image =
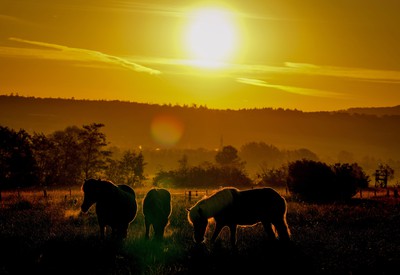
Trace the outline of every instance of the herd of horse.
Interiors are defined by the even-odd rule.
[[[210,195],[199,200],[190,208],[186,209],[188,213],[188,221],[193,227],[193,238],[195,243],[200,244],[205,242],[205,235],[208,223],[212,217],[215,221],[215,228],[210,242],[215,241],[222,229],[226,226],[230,229],[230,239],[232,246],[236,247],[236,234],[237,226],[253,225],[261,222],[268,237],[285,241],[290,240],[290,231],[286,219],[287,207],[286,200],[275,190],[268,187],[242,190],[232,187],[225,187]],[[138,209],[135,191],[127,185],[117,185],[110,181],[97,179],[87,179],[81,187],[85,197],[81,206],[81,212],[86,213],[95,203],[97,219],[100,229],[100,237],[104,239],[106,226],[111,227],[112,237],[122,240],[126,238],[129,225],[136,217]],[[170,191],[163,188],[152,188],[146,194],[143,200],[142,209],[145,222],[145,238],[150,239],[150,229],[152,226],[154,233],[154,239],[162,240],[170,219],[172,207]]]

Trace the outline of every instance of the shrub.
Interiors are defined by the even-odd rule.
[[[340,164],[340,163],[330,166],[324,163],[305,159],[290,163],[288,169],[287,186],[294,198],[307,201],[321,201],[319,202],[329,201],[346,200],[352,198],[357,192],[358,188],[368,186],[369,179],[357,164]]]
[[[220,167],[213,165],[209,165],[204,167],[200,166],[195,166],[182,170],[161,171],[157,173],[153,180],[153,186],[173,187],[177,188],[194,187],[206,188],[224,186],[249,187],[252,185],[252,181],[241,169],[234,167],[228,167],[226,166]]]

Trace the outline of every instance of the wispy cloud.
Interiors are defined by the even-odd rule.
[[[311,89],[298,87],[283,85],[270,84],[264,80],[247,78],[237,78],[236,81],[240,83],[257,86],[264,87],[272,88],[276,89],[295,94],[310,96],[323,97],[327,97],[334,98],[343,97],[343,95],[339,93],[337,93],[326,91],[319,90],[315,89]]]
[[[400,83],[400,71],[386,70],[377,70],[362,68],[337,67],[331,66],[320,66],[312,64],[287,62],[286,61],[285,66],[287,68],[287,72],[313,75],[338,77],[345,78],[349,78],[368,81],[376,81],[389,82],[391,83],[396,82]]]
[[[270,85],[266,82],[262,80],[257,79],[243,78],[236,78],[237,82],[241,83],[246,84],[257,86],[266,87],[270,87]]]
[[[185,9],[180,6],[175,5],[175,6],[170,3],[168,5],[159,3],[155,3],[128,1],[120,1],[116,0],[112,1],[53,1],[50,5],[57,6],[62,9],[73,10],[87,11],[89,12],[98,11],[110,13],[110,12],[127,13],[141,13],[154,14],[164,16],[181,17],[185,15]]]
[[[24,21],[16,17],[3,14],[0,14],[0,21],[10,22],[17,23],[24,23]]]
[[[388,70],[376,70],[364,68],[341,67],[329,66],[321,66],[313,64],[303,63],[286,62],[281,66],[272,66],[256,64],[257,65],[242,64],[234,65],[232,71],[242,75],[257,76],[265,76],[271,74],[304,75],[324,76],[350,79],[362,81],[376,81],[392,83],[400,83],[400,71]]]
[[[154,75],[157,75],[161,73],[160,71],[138,64],[117,56],[107,54],[97,51],[79,48],[75,48],[62,45],[55,44],[37,41],[34,41],[17,38],[9,38],[9,40],[26,44],[47,48],[47,50],[34,48],[20,48],[4,47],[0,48],[0,52],[16,55],[23,55],[26,57],[31,57],[48,59],[72,60],[86,62],[100,62],[121,67],[138,72],[147,73]]]
[[[314,87],[305,87],[303,83],[297,83],[298,77],[292,78],[290,77],[305,75],[319,77],[334,77],[340,80],[344,80],[379,82],[400,84],[400,71],[384,70],[375,70],[363,68],[336,67],[334,66],[321,66],[313,64],[288,62],[282,64],[282,66],[274,66],[259,64],[229,64],[221,69],[209,70],[196,67],[192,61],[188,60],[157,57],[121,57],[107,54],[97,51],[37,41],[28,40],[17,38],[8,38],[12,41],[34,46],[36,47],[0,47],[0,55],[9,56],[42,59],[65,60],[81,62],[79,66],[109,66],[120,67],[139,72],[155,75],[161,74],[160,70],[154,69],[152,67],[162,68],[163,75],[178,75],[201,76],[228,78],[243,84],[276,89],[287,92],[302,95],[332,98],[342,98],[346,96],[342,93],[331,92],[329,86],[326,86],[326,90],[318,89]],[[282,79],[291,79],[290,85],[286,85],[282,83]],[[268,79],[269,82],[264,81]]]
[[[376,70],[361,68],[338,67],[332,66],[320,66],[312,64],[287,62],[280,66],[252,65],[236,65],[233,71],[236,75],[236,81],[243,84],[276,89],[287,92],[301,95],[331,98],[349,98],[351,93],[337,92],[332,92],[329,82],[325,82],[325,90],[320,88],[316,89],[312,87],[303,87],[308,84],[298,82],[302,75],[312,76],[316,78],[316,82],[321,83],[321,77],[329,77],[336,78],[336,82],[347,80],[358,82],[375,82],[395,84],[400,84],[400,71],[384,70]],[[291,84],[289,85],[282,84],[282,75],[286,80],[290,80]],[[271,80],[267,83],[264,79]]]

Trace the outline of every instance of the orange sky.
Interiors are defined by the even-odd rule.
[[[42,97],[124,100],[147,103],[201,105],[211,108],[261,108],[265,107],[297,109],[307,111],[336,110],[354,107],[391,106],[400,105],[400,15],[400,0],[354,0],[332,1],[310,0],[249,1],[245,0],[217,1],[212,2],[179,0],[172,1],[60,0],[0,0],[0,94],[15,94]],[[186,40],[197,11],[205,7],[218,9],[229,15],[232,30],[235,34],[232,53],[222,67],[213,68],[196,66],[196,57],[190,50]]]

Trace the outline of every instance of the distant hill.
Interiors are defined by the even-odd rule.
[[[293,149],[306,148],[327,159],[335,159],[340,151],[347,151],[359,158],[366,157],[400,159],[400,106],[384,108],[353,108],[348,110],[335,112],[305,112],[294,110],[273,109],[217,110],[200,107],[142,104],[130,102],[110,101],[98,101],[7,96],[0,96],[0,124],[17,130],[21,128],[31,133],[36,132],[50,133],[72,125],[80,126],[94,122],[105,124],[104,131],[110,144],[123,148],[138,148],[139,146],[151,148],[164,147],[168,145],[162,142],[163,137],[157,136],[151,125],[157,118],[169,122],[177,132],[181,131],[182,136],[174,146],[178,148],[205,148],[210,149],[219,148],[221,144],[234,146],[239,149],[243,145],[249,142],[263,142],[274,145],[281,149]]]
[[[359,108],[350,108],[344,111],[352,114],[365,114],[381,116],[388,115],[400,115],[400,105],[396,105],[398,106],[388,107],[379,107]]]

